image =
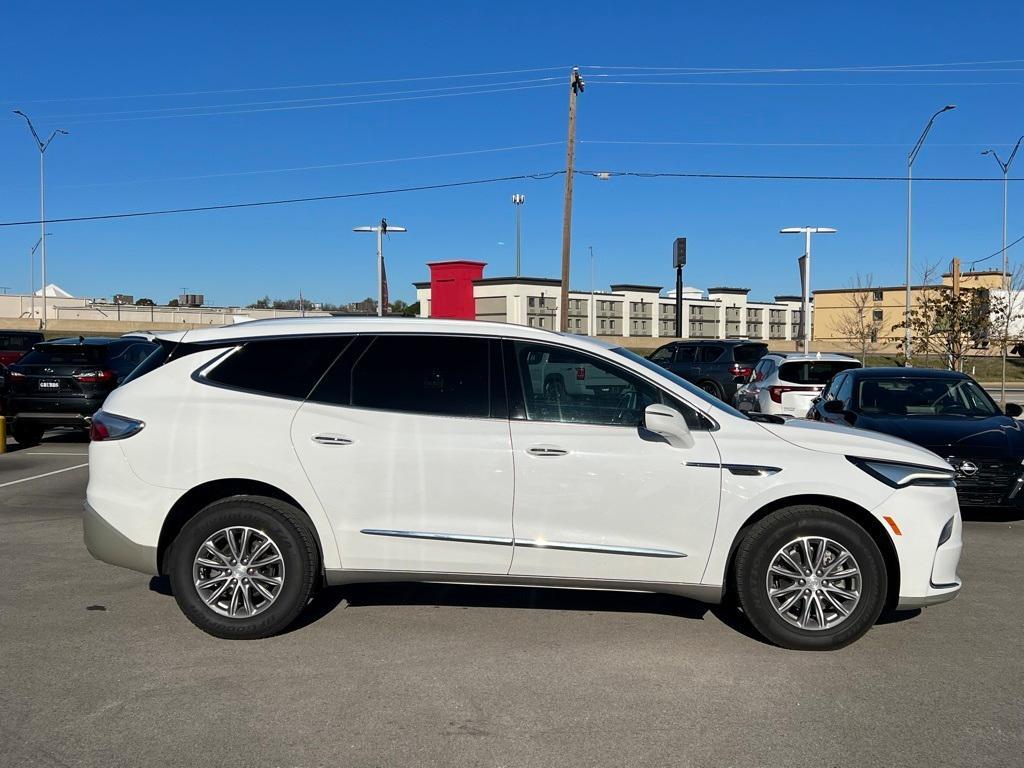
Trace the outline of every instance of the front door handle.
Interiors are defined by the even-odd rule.
[[[325,445],[343,446],[352,444],[353,440],[342,435],[327,433],[312,435],[312,440],[317,443]]]
[[[555,457],[567,455],[568,451],[559,447],[550,445],[539,445],[529,448],[527,452],[531,455],[541,457]]]

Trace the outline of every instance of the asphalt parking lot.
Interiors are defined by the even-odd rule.
[[[1024,602],[1020,599],[1024,557],[1024,528],[1017,515],[974,513],[965,525],[964,592],[952,602],[881,624],[855,645],[834,653],[814,654],[779,650],[755,639],[729,614],[678,598],[647,595],[461,586],[363,585],[324,592],[305,624],[282,636],[258,642],[228,642],[205,636],[185,620],[162,581],[93,561],[81,542],[80,513],[87,477],[85,439],[54,433],[39,447],[0,455],[0,764],[14,766],[453,766],[1001,766],[1020,765],[1024,748]]]

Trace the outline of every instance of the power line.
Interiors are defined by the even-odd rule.
[[[471,186],[511,181],[534,180],[545,180],[566,174],[564,170],[461,181],[357,192],[272,200],[142,211],[127,212],[58,218],[48,218],[45,223],[51,224],[146,217],[177,214],[274,206],[376,196]],[[9,227],[43,223],[38,220],[0,222],[0,227]]]
[[[943,87],[966,86],[1024,86],[1024,82],[1014,81],[970,81],[948,82],[901,82],[897,83],[887,82],[861,83],[849,82],[786,82],[749,81],[741,82],[734,81],[724,82],[694,81],[646,81],[601,80],[595,82],[599,85],[664,86],[740,87],[861,87],[865,88],[878,87]]]
[[[554,87],[559,84],[554,82],[506,88],[494,88],[487,90],[451,93],[421,95],[326,104],[306,104],[302,105],[219,111],[153,115],[89,120],[71,120],[62,122],[68,125],[75,125],[180,118],[217,116],[272,112],[330,108],[382,103],[442,98],[530,90]]]
[[[498,76],[539,72],[564,70],[569,67],[537,67],[532,68],[486,72],[466,73],[357,81],[252,87],[243,88],[170,92],[156,92],[144,94],[132,94],[68,97],[28,100],[22,103],[47,103],[62,102],[157,98],[261,92],[359,86],[478,77]]]
[[[508,86],[542,83],[563,79],[554,77],[546,77],[525,80],[490,83],[447,86],[443,87],[331,96],[296,99],[283,99],[249,102],[236,102],[169,107],[158,107],[143,109],[102,112],[45,115],[48,120],[65,120],[83,118],[182,112],[189,110],[200,110],[221,109],[241,107],[304,103],[327,102],[373,98],[398,95],[416,94],[449,91],[465,91],[472,94],[473,89],[484,89],[493,88],[497,85]]]
[[[782,148],[791,147],[795,148],[806,147],[841,148],[860,147],[907,147],[907,142],[874,143],[838,142],[736,142],[714,141],[624,140],[580,140],[580,143],[606,145],[670,146],[746,147],[777,147]],[[934,142],[928,146],[963,147],[1012,146],[1012,143],[995,142],[953,143]]]
[[[303,166],[252,170],[185,176],[100,182],[89,184],[56,185],[59,188],[67,189],[74,188],[88,188],[148,183],[186,181],[306,171],[371,165],[468,156],[564,145],[564,140],[530,144],[490,148],[394,158]]]
[[[981,263],[1002,254],[1018,243],[1024,240],[1024,234],[1022,236],[1013,241],[989,256],[969,262],[969,268],[973,268],[975,264]]]
[[[587,65],[581,69],[655,71],[685,73],[720,73],[724,74],[741,73],[773,73],[851,71],[900,71],[915,68],[942,68],[996,64],[1007,64],[1024,63],[1024,59],[1003,59],[999,60],[983,60],[955,62],[874,65],[831,67],[773,67],[769,68],[701,67],[630,66]],[[937,71],[957,71],[947,69]]]
[[[591,170],[576,170],[577,174],[589,175],[603,180],[613,177],[725,179],[750,180],[789,180],[812,181],[857,181],[904,182],[909,179],[904,176],[862,176],[771,174],[738,174],[703,172],[662,172]],[[921,177],[915,176],[913,181],[952,182],[1002,182],[1003,178],[989,177]],[[1012,178],[1008,181],[1018,181],[1022,180]]]

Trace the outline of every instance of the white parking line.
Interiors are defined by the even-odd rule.
[[[84,463],[78,465],[49,472],[0,484],[0,488],[2,488],[16,484],[22,483],[69,471],[81,468],[87,467],[89,463]]]
[[[82,457],[89,455],[86,453],[75,453],[55,452],[33,451],[28,451],[23,455],[30,456],[36,456],[40,455],[47,456],[73,456]]]

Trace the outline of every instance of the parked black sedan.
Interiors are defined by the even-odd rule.
[[[141,338],[79,338],[40,343],[7,370],[4,409],[7,418],[11,423],[11,434],[20,445],[37,444],[46,429],[57,427],[87,428],[92,415],[100,408],[107,395],[123,381],[137,365],[160,348],[157,344]]]
[[[807,418],[878,431],[916,443],[940,455],[956,468],[958,495],[962,506],[1024,506],[1024,432],[1017,418],[1023,413],[1020,405],[1011,402],[1004,413],[982,387],[969,376],[958,372],[909,368],[863,368],[839,373],[812,405]]]

